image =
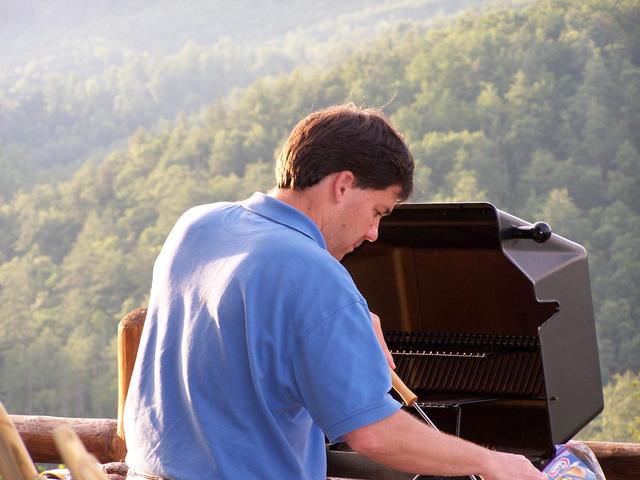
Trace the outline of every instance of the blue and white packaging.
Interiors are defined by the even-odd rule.
[[[601,468],[594,454],[584,443],[578,442],[569,442],[569,443],[556,446],[556,455],[547,465],[543,470],[549,480],[606,480]]]

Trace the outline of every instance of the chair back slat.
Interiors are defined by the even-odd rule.
[[[53,433],[54,441],[62,457],[74,480],[108,480],[107,476],[101,469],[95,456],[88,452],[80,439],[70,427],[57,427]]]
[[[32,480],[38,477],[38,473],[20,436],[9,416],[3,404],[0,401],[0,473],[5,479],[28,480]]]

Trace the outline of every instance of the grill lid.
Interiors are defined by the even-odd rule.
[[[545,224],[539,223],[534,226],[487,203],[459,203],[455,204],[407,204],[399,206],[381,222],[378,242],[364,244],[343,261],[372,310],[380,316],[388,344],[394,353],[399,375],[429,409],[439,427],[477,442],[542,458],[551,454],[554,444],[565,443],[603,408],[601,382],[586,254],[582,247],[551,232]]]

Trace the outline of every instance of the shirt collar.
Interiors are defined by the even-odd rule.
[[[299,232],[313,240],[322,248],[326,250],[326,241],[320,230],[314,221],[309,217],[299,210],[275,198],[260,192],[256,192],[249,198],[239,203],[245,208],[255,213]]]

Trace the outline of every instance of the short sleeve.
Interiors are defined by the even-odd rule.
[[[309,330],[301,333],[297,346],[293,351],[294,372],[302,401],[314,420],[332,442],[339,441],[347,433],[390,416],[401,407],[389,394],[391,383],[387,362],[374,333],[366,306],[359,302],[355,302],[331,314],[329,318],[319,319],[317,324]]]

